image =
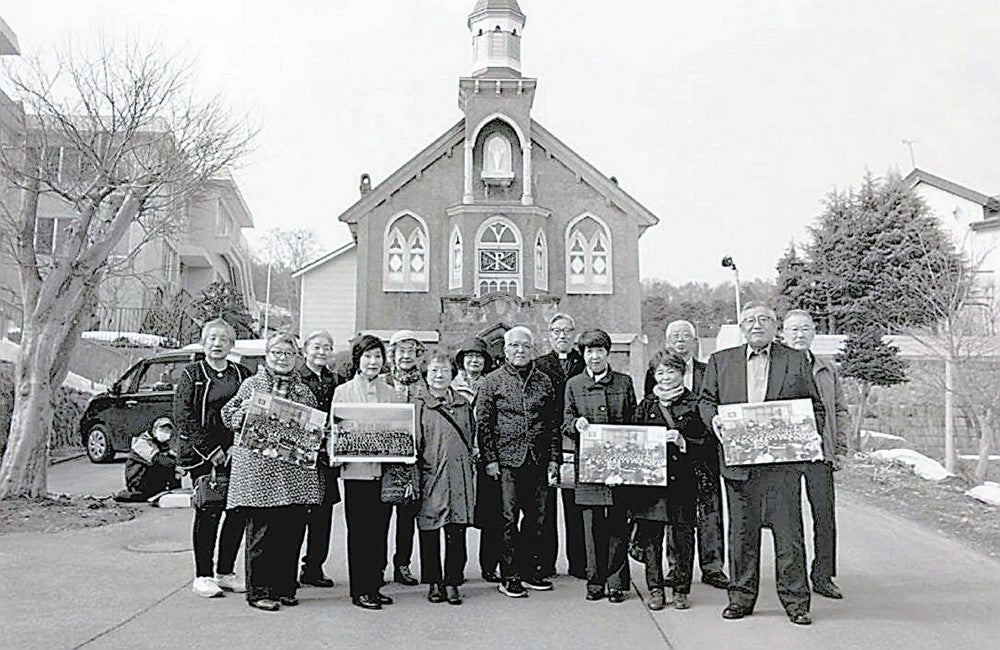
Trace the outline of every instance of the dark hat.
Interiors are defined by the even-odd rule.
[[[456,355],[455,360],[456,366],[460,369],[464,369],[464,358],[466,354],[471,352],[480,354],[484,359],[485,363],[484,368],[484,373],[489,371],[492,366],[492,359],[487,350],[486,343],[477,337],[473,337],[463,343]]]

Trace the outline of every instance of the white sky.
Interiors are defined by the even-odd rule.
[[[913,139],[919,167],[987,194],[1000,194],[1000,29],[1000,1],[856,0],[786,2],[774,9],[759,1],[519,0],[527,18],[521,59],[524,75],[540,79],[532,116],[659,216],[662,222],[642,236],[642,276],[718,282],[730,277],[718,264],[724,253],[734,256],[744,278],[773,277],[775,262],[791,239],[802,240],[827,190],[856,184],[867,168],[878,174],[893,166],[906,174],[912,165],[902,139]],[[148,40],[195,58],[195,72],[208,91],[221,92],[235,111],[248,114],[262,127],[256,150],[235,173],[259,229],[277,226],[315,229],[328,249],[349,241],[349,232],[335,218],[357,199],[359,175],[367,171],[377,184],[462,117],[457,106],[457,79],[471,71],[471,38],[465,22],[475,0],[146,1],[28,0],[3,4],[0,14],[15,32],[26,55],[74,40],[89,44],[102,35]]]

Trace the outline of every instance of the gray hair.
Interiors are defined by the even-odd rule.
[[[303,350],[313,340],[319,338],[325,338],[329,343],[331,347],[335,346],[333,335],[329,331],[322,329],[312,331],[303,339],[302,344]]]
[[[285,332],[280,332],[267,339],[265,346],[265,352],[269,352],[275,346],[282,343],[286,343],[290,345],[292,349],[297,351],[299,348],[297,339],[293,334]]]
[[[783,322],[787,322],[790,318],[795,317],[803,317],[809,320],[810,323],[815,324],[811,314],[807,311],[802,309],[791,309],[786,313],[784,317]]]
[[[694,325],[689,321],[680,319],[669,322],[665,329],[665,337],[668,336],[672,329],[676,329],[682,327],[688,330],[692,336],[696,336],[696,331]]]
[[[742,309],[740,313],[741,322],[747,312],[754,309],[762,309],[768,312],[772,318],[776,320],[777,318],[775,310],[768,304],[762,301],[751,301],[742,306]]]
[[[535,341],[534,333],[528,328],[524,326],[516,326],[504,333],[504,344],[510,344],[515,333],[525,334],[533,345]]]
[[[233,342],[236,342],[237,335],[233,326],[223,319],[217,318],[205,322],[202,327],[200,341],[203,346],[208,336],[208,332],[213,329],[223,329]]]
[[[565,320],[569,321],[571,327],[575,328],[575,321],[571,315],[562,312],[558,312],[549,319],[547,324],[550,328],[559,320]]]

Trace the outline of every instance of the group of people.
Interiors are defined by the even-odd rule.
[[[599,328],[577,333],[573,317],[559,313],[547,322],[551,352],[537,356],[534,332],[520,325],[504,333],[503,359],[494,364],[483,341],[472,338],[453,356],[444,348],[426,348],[410,330],[394,333],[387,349],[378,337],[362,334],[351,343],[351,375],[343,378],[329,369],[335,342],[327,331],[311,332],[300,345],[292,335],[277,334],[266,341],[265,358],[255,375],[227,358],[236,336],[225,320],[208,321],[201,332],[205,358],[185,368],[173,403],[177,462],[196,481],[206,474],[228,486],[224,507],[196,508],[193,531],[196,576],[191,589],[200,596],[215,597],[226,591],[245,592],[249,606],[272,612],[296,604],[298,586],[333,587],[323,568],[329,551],[333,509],[343,491],[350,595],[355,606],[376,611],[394,602],[383,590],[388,566],[390,521],[396,516],[391,579],[403,585],[419,584],[410,569],[415,531],[419,531],[420,577],[430,602],[462,604],[468,527],[478,527],[480,576],[512,599],[552,588],[559,545],[555,516],[557,495],[561,497],[565,532],[563,544],[570,574],[586,581],[585,600],[626,601],[631,586],[629,555],[644,563],[649,609],[688,609],[696,549],[703,583],[729,591],[723,618],[738,619],[753,613],[759,582],[760,529],[767,525],[774,533],[779,596],[792,623],[809,624],[810,590],[832,598],[842,597],[834,581],[836,542],[833,476],[842,448],[847,416],[835,365],[808,352],[815,330],[807,312],[791,311],[784,319],[783,343],[777,341],[778,319],[767,305],[748,304],[739,323],[748,344],[714,353],[706,365],[697,360],[694,326],[683,320],[667,325],[665,347],[652,357],[639,401],[631,377],[610,368],[611,337]],[[336,466],[323,449],[314,469],[254,453],[238,444],[248,402],[257,390],[329,412],[335,403],[413,403],[417,464],[350,462]],[[823,462],[726,466],[717,437],[719,404],[811,398],[823,442]],[[667,486],[566,482],[562,464],[575,465],[580,435],[596,424],[640,424],[667,428]],[[810,582],[807,578],[800,497],[803,475],[813,515],[816,547]],[[730,580],[724,569],[722,476],[727,491]],[[246,580],[233,571],[241,538],[246,538]],[[414,498],[387,498],[399,485],[412,479]]]

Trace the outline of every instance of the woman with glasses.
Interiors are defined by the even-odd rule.
[[[232,465],[227,507],[240,509],[247,516],[246,551],[247,600],[250,606],[265,611],[276,611],[282,606],[298,606],[296,574],[299,550],[302,544],[308,507],[319,505],[324,488],[322,475],[317,470],[263,455],[241,445],[242,430],[249,403],[255,392],[266,393],[315,408],[317,401],[312,391],[304,384],[296,370],[299,349],[294,335],[279,333],[268,339],[265,348],[265,361],[255,375],[244,381],[236,395],[222,409],[223,422],[237,434],[231,451]]]

